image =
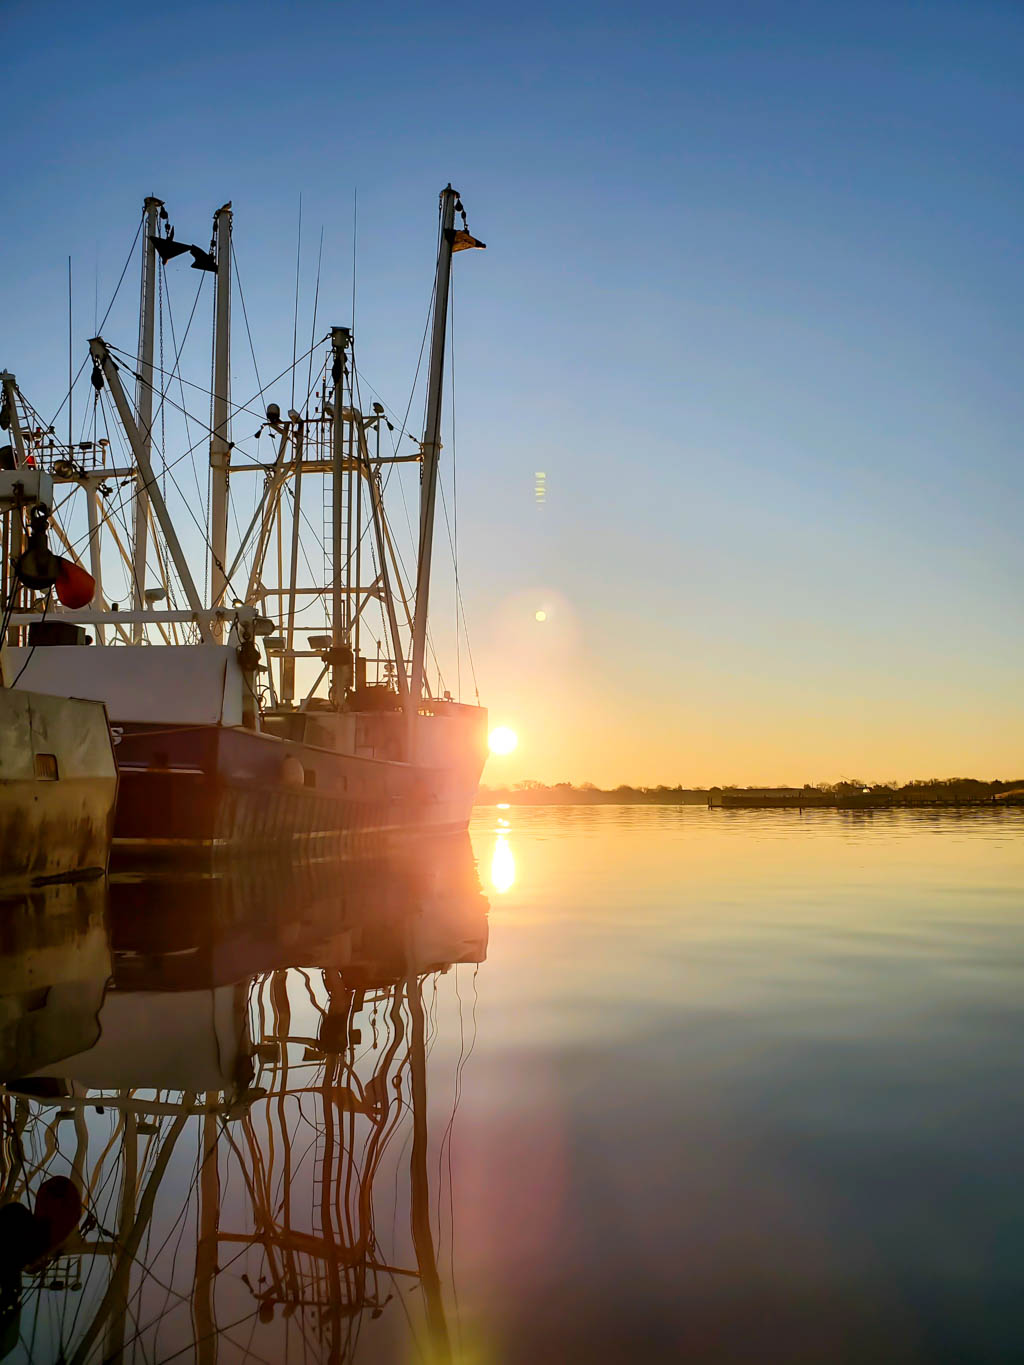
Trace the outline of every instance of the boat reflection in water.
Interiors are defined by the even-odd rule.
[[[410,846],[401,856],[304,867],[271,876],[266,867],[218,878],[132,879],[59,891],[65,900],[22,905],[20,918],[8,915],[0,970],[3,1080],[0,1233],[3,1312],[0,1354],[20,1360],[351,1360],[359,1343],[368,1358],[451,1358],[446,1293],[438,1267],[439,1133],[427,1134],[427,1056],[443,1029],[452,993],[440,979],[454,964],[484,961],[488,918],[467,836]],[[434,1064],[431,1090],[455,1086]]]
[[[47,884],[0,898],[0,1076],[24,1075],[95,1042],[99,1036],[99,1015],[112,969],[105,910],[107,897],[102,879]]]

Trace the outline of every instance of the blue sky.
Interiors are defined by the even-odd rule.
[[[1022,122],[1024,11],[1014,4],[762,4],[487,6],[267,4],[85,9],[6,4],[8,138],[3,360],[42,407],[56,407],[64,385],[66,256],[73,254],[80,349],[119,275],[145,193],[165,198],[182,237],[204,242],[213,208],[234,200],[236,249],[261,372],[276,373],[290,358],[297,199],[303,194],[302,332],[307,335],[319,228],[325,226],[321,320],[349,322],[353,188],[359,191],[358,346],[362,370],[393,407],[405,409],[429,297],[437,190],[451,178],[488,253],[457,259],[455,334],[459,527],[464,592],[482,699],[523,738],[518,754],[489,768],[492,777],[652,782],[770,781],[1024,771],[1021,512]],[[111,315],[111,338],[132,349],[131,287],[126,310]],[[533,505],[534,470],[549,474],[546,507]]]

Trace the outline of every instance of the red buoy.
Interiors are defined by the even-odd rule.
[[[95,579],[79,565],[65,558],[58,558],[58,572],[55,584],[56,595],[61,603],[68,608],[79,608],[87,606],[92,601],[96,588]]]

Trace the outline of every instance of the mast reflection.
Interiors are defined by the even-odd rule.
[[[207,1362],[246,1358],[350,1361],[362,1339],[369,1354],[389,1356],[412,1330],[416,1348],[433,1360],[450,1359],[449,1332],[428,1174],[439,1170],[428,1127],[428,1076],[448,1082],[428,1061],[447,1007],[439,982],[451,966],[485,960],[488,915],[467,837],[420,844],[400,856],[270,873],[264,867],[221,878],[118,879],[97,906],[101,948],[92,948],[93,1013],[61,1007],[49,1032],[36,1028],[32,1044],[5,1040],[0,1107],[3,1128],[1,1221],[44,1220],[55,1177],[65,1177],[65,1222],[3,1263],[3,1334],[0,1351],[15,1359],[73,1361],[182,1357]],[[64,952],[49,957],[49,999],[81,954],[67,932]],[[4,1020],[25,1009],[26,991],[10,991],[0,1004]],[[14,951],[0,963],[0,982],[18,984]]]

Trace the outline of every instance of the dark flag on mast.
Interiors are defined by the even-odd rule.
[[[188,249],[193,256],[192,269],[208,271],[212,273],[217,273],[217,265],[214,255],[192,244]]]
[[[191,250],[189,245],[175,242],[172,235],[165,237],[151,235],[149,239],[153,242],[155,250],[162,262],[166,265],[168,261]]]
[[[176,257],[190,252],[193,258],[191,268],[217,274],[216,260],[212,254],[195,245],[175,242],[172,228],[166,237],[151,235],[150,240],[154,243],[154,248],[164,265]]]

